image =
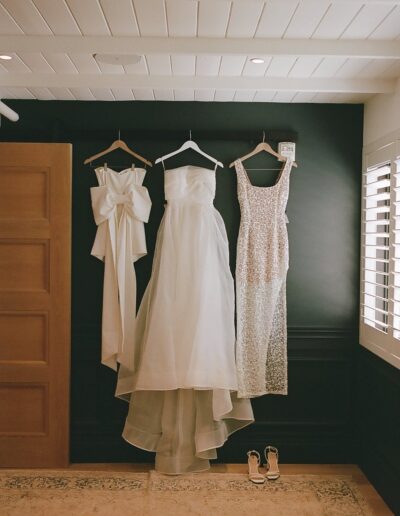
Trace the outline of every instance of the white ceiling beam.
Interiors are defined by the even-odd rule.
[[[396,79],[381,80],[377,79],[350,79],[328,78],[261,77],[227,76],[167,76],[120,74],[51,74],[4,73],[0,75],[0,87],[56,87],[108,88],[165,89],[173,89],[177,90],[188,89],[202,90],[207,89],[245,90],[294,91],[369,93],[390,93],[396,90]]]
[[[100,53],[135,54],[143,55],[156,54],[221,55],[306,56],[363,58],[370,59],[400,59],[400,40],[349,40],[254,38],[197,38],[175,37],[141,37],[119,36],[52,36],[0,35],[0,53],[45,53],[50,52],[55,53],[88,54]]]

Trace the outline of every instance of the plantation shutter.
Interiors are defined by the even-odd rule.
[[[362,200],[361,280],[360,315],[360,343],[397,367],[400,367],[400,166],[398,144],[393,143],[367,155],[365,159],[365,169],[363,173]]]

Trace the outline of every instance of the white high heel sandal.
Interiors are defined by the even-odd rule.
[[[266,476],[268,480],[275,480],[279,478],[280,474],[278,464],[278,448],[268,445],[264,450],[264,454],[266,461],[265,467],[267,471]]]
[[[265,476],[260,473],[258,469],[260,465],[261,460],[259,452],[255,450],[251,450],[247,452],[248,460],[248,477],[250,481],[256,484],[263,484],[265,481]]]

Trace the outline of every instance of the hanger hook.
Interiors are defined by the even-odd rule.
[[[118,129],[118,138],[120,141],[120,129]]]
[[[190,128],[189,133],[189,139],[192,140],[192,132]]]
[[[265,140],[265,132],[263,129],[263,140],[262,140],[264,144]]]

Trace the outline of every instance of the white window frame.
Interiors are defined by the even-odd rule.
[[[363,174],[361,198],[361,253],[360,276],[360,318],[359,322],[360,338],[360,344],[395,367],[400,369],[400,340],[394,337],[393,332],[394,296],[395,264],[395,259],[400,261],[400,258],[394,258],[394,229],[396,210],[395,199],[399,200],[400,196],[394,188],[399,188],[400,182],[400,177],[394,174],[399,174],[400,139],[371,152],[363,155]],[[367,173],[368,169],[390,162],[390,214],[389,237],[389,308],[388,329],[387,334],[363,322],[363,304],[364,253],[365,248],[364,221],[365,199],[364,175]],[[400,277],[400,272],[398,272],[398,280]]]

